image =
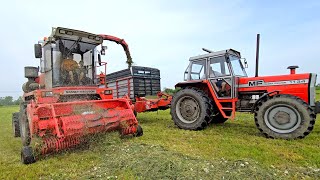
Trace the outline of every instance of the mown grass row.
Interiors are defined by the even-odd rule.
[[[64,178],[79,179],[97,178],[106,179],[134,179],[138,178],[155,179],[163,178],[178,179],[192,178],[211,179],[215,178],[236,179],[283,179],[320,178],[320,145],[319,141],[320,133],[319,116],[317,119],[315,127],[312,133],[304,139],[291,141],[283,140],[266,139],[256,128],[251,114],[239,113],[234,121],[229,121],[222,125],[213,125],[202,131],[187,131],[179,129],[173,124],[168,110],[156,112],[138,114],[138,119],[144,130],[144,136],[137,138],[130,138],[120,139],[117,132],[109,133],[95,136],[89,141],[91,146],[51,155],[40,160],[36,163],[27,166],[20,163],[20,153],[21,143],[19,138],[12,138],[11,127],[11,113],[18,110],[17,106],[0,107],[0,179],[36,179],[40,178],[51,179],[60,179]],[[320,99],[319,90],[316,97]]]

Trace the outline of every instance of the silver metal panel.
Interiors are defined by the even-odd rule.
[[[300,84],[304,84],[309,83],[309,79],[302,79],[298,80],[293,80],[281,81],[265,82],[262,80],[249,81],[247,84],[242,84],[238,86],[241,88],[249,87],[260,86],[268,86],[285,85]]]
[[[209,53],[197,56],[192,57],[191,56],[189,60],[191,61],[196,60],[202,58],[206,58],[211,57],[225,55],[223,54],[228,53],[239,57],[240,58],[241,58],[240,53],[232,49],[228,49],[226,50],[216,51],[212,53]]]
[[[313,73],[311,74],[311,78],[309,90],[309,94],[310,100],[309,98],[310,106],[315,106],[316,89],[315,85],[316,87],[316,82],[317,74]]]
[[[112,88],[113,90],[113,97],[116,98],[120,98],[126,95],[129,95],[132,100],[134,97],[134,87],[133,80],[132,78],[129,80],[130,88],[129,90],[128,83],[128,79],[121,80],[117,82],[116,81],[112,81],[107,83],[107,87]],[[130,91],[130,95],[128,94],[128,90]],[[117,88],[118,85],[118,90]]]

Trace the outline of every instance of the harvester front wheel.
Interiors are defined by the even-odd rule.
[[[135,137],[139,137],[143,135],[143,130],[141,126],[139,124],[137,127],[137,131],[135,135]]]
[[[21,153],[21,162],[24,164],[31,164],[35,162],[36,162],[35,157],[34,157],[32,148],[28,146],[24,146],[23,148],[22,146]]]
[[[23,108],[20,114],[20,133],[23,146],[29,146],[31,141],[29,125],[27,116],[26,111],[25,107],[24,110]]]
[[[190,130],[199,130],[203,129],[207,127],[211,120],[211,116],[213,112],[212,104],[210,102],[210,98],[202,91],[196,88],[186,88],[177,92],[173,97],[171,104],[171,115],[174,122],[179,128]]]
[[[297,97],[289,95],[277,95],[265,99],[256,107],[255,112],[255,121],[256,125],[261,132],[268,137],[273,138],[288,139],[292,139],[303,138],[311,132],[315,123],[315,119],[316,115],[306,102]]]
[[[20,137],[20,131],[19,116],[19,112],[16,112],[12,114],[12,123],[13,133],[14,137]]]

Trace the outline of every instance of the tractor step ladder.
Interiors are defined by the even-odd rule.
[[[230,99],[217,99],[216,103],[218,107],[219,108],[221,113],[222,113],[223,117],[233,120],[234,120],[235,116],[235,110],[237,98],[232,98]],[[221,104],[223,103],[231,103],[231,106],[233,107],[225,107]],[[230,111],[231,110],[232,112],[230,116],[229,117],[226,113],[226,111]]]

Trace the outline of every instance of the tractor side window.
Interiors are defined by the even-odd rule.
[[[201,61],[199,61],[193,62],[193,63],[191,67],[191,79],[194,80],[204,79],[205,77],[205,69],[204,71],[205,60]]]
[[[185,71],[184,78],[185,81],[190,80],[189,73],[190,68],[191,64],[189,64]]]
[[[219,56],[221,57],[215,57],[210,59],[210,63],[209,74],[210,77],[217,77],[230,75],[230,72],[224,56]]]

